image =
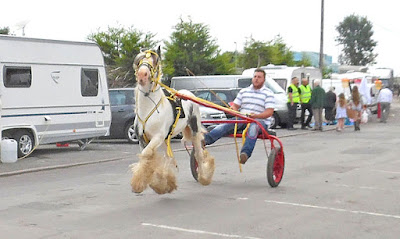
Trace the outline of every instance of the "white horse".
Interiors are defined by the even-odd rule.
[[[139,155],[139,162],[132,166],[133,177],[131,181],[132,191],[137,193],[141,193],[146,189],[148,185],[156,192],[160,194],[170,193],[177,188],[175,173],[177,169],[176,161],[172,156],[172,151],[165,151],[163,156],[156,151],[163,146],[168,149],[166,139],[177,135],[182,132],[183,136],[183,141],[191,141],[195,151],[195,156],[198,162],[198,181],[203,185],[207,185],[211,183],[215,167],[214,160],[202,146],[203,136],[199,106],[191,101],[181,100],[182,108],[180,114],[184,114],[184,118],[179,118],[179,112],[175,114],[169,100],[158,83],[161,77],[160,47],[157,52],[151,51],[146,51],[137,55],[133,64],[135,71],[137,81],[137,85],[135,94],[136,98],[136,107],[135,130],[138,137],[140,146],[142,151]],[[178,91],[183,94],[192,94],[190,91]]]

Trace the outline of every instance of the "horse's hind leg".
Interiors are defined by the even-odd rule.
[[[138,155],[140,159],[139,162],[132,167],[133,177],[132,175],[131,183],[132,191],[138,193],[143,192],[147,187],[151,181],[153,175],[158,163],[156,149],[161,145],[162,141],[158,137],[154,137],[142,152],[142,153]]]
[[[198,163],[198,181],[203,185],[208,185],[211,183],[212,179],[215,169],[214,157],[209,154],[207,150],[203,149],[202,144],[203,136],[201,132],[199,132],[201,129],[201,123],[199,118],[195,115],[191,115],[189,118],[189,125],[192,131],[192,138],[191,136],[193,146],[195,151],[195,157]]]

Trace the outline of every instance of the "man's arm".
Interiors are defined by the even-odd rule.
[[[289,93],[289,97],[291,105],[293,105],[293,100],[292,93]]]
[[[231,108],[232,109],[236,111],[239,111],[240,106],[234,103],[232,103]]]
[[[268,118],[273,115],[274,111],[274,108],[267,108],[265,111],[259,114],[252,114],[249,116],[250,118],[259,119],[264,119]]]

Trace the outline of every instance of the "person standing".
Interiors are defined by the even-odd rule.
[[[307,126],[311,128],[310,124],[313,114],[312,108],[310,103],[309,102],[311,98],[312,91],[310,86],[309,85],[309,81],[307,78],[303,78],[301,86],[299,88],[301,107],[301,129],[307,130]],[[305,119],[305,114],[306,110],[309,112],[306,122]]]
[[[345,96],[342,92],[338,97],[339,99],[336,108],[336,119],[338,120],[338,124],[336,128],[336,131],[341,132],[343,129],[344,131],[344,122],[347,117],[346,106],[346,101]]]
[[[290,130],[295,130],[293,124],[296,117],[297,106],[300,101],[300,97],[299,93],[298,86],[299,81],[297,77],[293,77],[291,81],[291,84],[288,89],[288,100],[287,104],[288,110],[288,118],[287,129]]]
[[[392,102],[393,94],[391,90],[385,86],[384,87],[379,93],[377,102],[381,104],[381,118],[380,122],[385,123],[386,123],[389,114],[390,108],[390,106]]]
[[[322,131],[322,112],[324,107],[326,94],[324,89],[320,86],[320,80],[318,79],[314,81],[314,89],[313,89],[310,101],[314,115],[315,125],[313,130],[318,130]]]
[[[335,116],[334,109],[335,109],[337,97],[335,93],[334,92],[335,88],[334,87],[330,87],[330,90],[326,93],[325,112],[325,118],[328,122],[329,125],[333,125],[334,124]]]
[[[271,117],[274,111],[275,103],[274,93],[264,85],[265,81],[265,71],[259,68],[255,70],[252,80],[252,85],[244,89],[240,90],[231,107],[234,110],[250,116],[248,117],[256,119],[267,131],[271,122]],[[251,123],[247,131],[246,140],[241,150],[240,159],[240,163],[243,164],[250,158],[254,149],[260,129],[256,123]],[[221,124],[205,135],[204,141],[204,145],[208,145],[212,144],[222,137],[229,134],[235,128],[235,124],[228,123],[226,124]],[[238,129],[245,129],[248,124],[242,123],[238,125]]]
[[[358,87],[356,86],[355,85],[352,89],[350,104],[350,106],[351,110],[355,111],[354,122],[354,130],[356,131],[360,131],[360,127],[362,110],[363,109],[361,96],[358,90]]]

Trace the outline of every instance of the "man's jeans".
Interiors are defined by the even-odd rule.
[[[206,145],[208,145],[212,144],[222,137],[227,135],[233,132],[235,125],[236,124],[231,123],[227,123],[225,124],[221,124],[216,127],[212,131],[205,135],[205,141]],[[245,143],[240,151],[246,153],[249,158],[251,156],[254,149],[258,134],[262,131],[261,130],[256,123],[251,123],[249,128],[247,132],[246,139]],[[243,130],[246,128],[247,124],[238,124],[238,130]],[[263,126],[266,131],[268,128],[266,125],[263,120],[256,120]]]

